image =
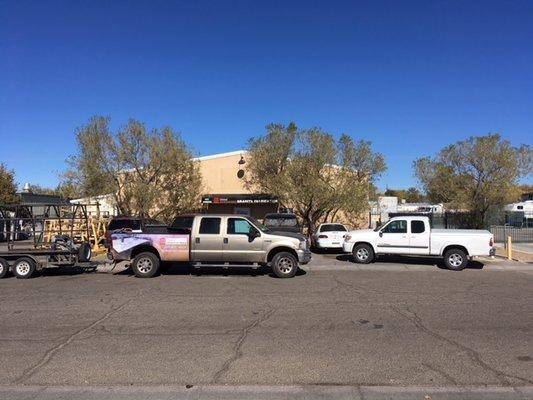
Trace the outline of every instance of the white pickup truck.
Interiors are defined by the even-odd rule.
[[[476,256],[489,256],[494,255],[493,236],[488,230],[431,229],[429,218],[424,216],[404,216],[392,218],[384,225],[375,229],[359,230],[348,232],[343,243],[343,252],[352,253],[355,262],[364,264],[372,262],[376,255],[383,254],[392,254],[422,256],[431,256],[442,257],[447,268],[454,270],[461,270],[465,268],[469,259]]]

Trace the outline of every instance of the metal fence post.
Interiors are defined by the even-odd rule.
[[[512,238],[509,234],[509,236],[507,236],[507,258],[510,260],[512,260]]]

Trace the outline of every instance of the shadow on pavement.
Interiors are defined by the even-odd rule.
[[[380,255],[374,262],[395,263],[413,265],[422,265],[435,266],[441,269],[447,269],[444,264],[443,260],[440,258],[412,256],[390,255]],[[483,263],[477,260],[471,260],[467,265],[466,269],[483,269],[484,265]],[[343,254],[336,257],[337,260],[340,261],[355,263],[351,254]],[[366,265],[364,264],[358,264],[361,265]]]
[[[311,252],[314,254],[343,254],[343,252],[342,248],[336,249],[327,249],[311,248]]]
[[[274,278],[277,278],[268,267],[259,267],[255,269],[245,266],[233,266],[226,269],[222,267],[213,267],[203,266],[199,268],[195,268],[191,265],[187,263],[162,263],[160,270],[160,275],[164,276],[169,275],[175,275],[206,276],[266,276]],[[116,275],[121,275],[132,276],[134,274],[131,268],[128,268],[115,274]],[[304,270],[300,268],[296,274],[296,277],[303,276],[308,273]]]

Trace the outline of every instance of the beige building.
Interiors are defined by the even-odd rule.
[[[203,182],[202,207],[206,213],[234,213],[252,216],[258,218],[263,218],[266,213],[278,211],[278,200],[269,194],[253,193],[245,187],[244,178],[247,171],[247,152],[243,150],[195,158],[199,164]]]

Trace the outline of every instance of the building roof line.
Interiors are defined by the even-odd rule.
[[[229,152],[221,153],[210,155],[193,158],[194,161],[201,161],[214,159],[227,157],[237,155],[243,155],[247,153],[248,151],[243,149],[242,150],[238,150]]]

